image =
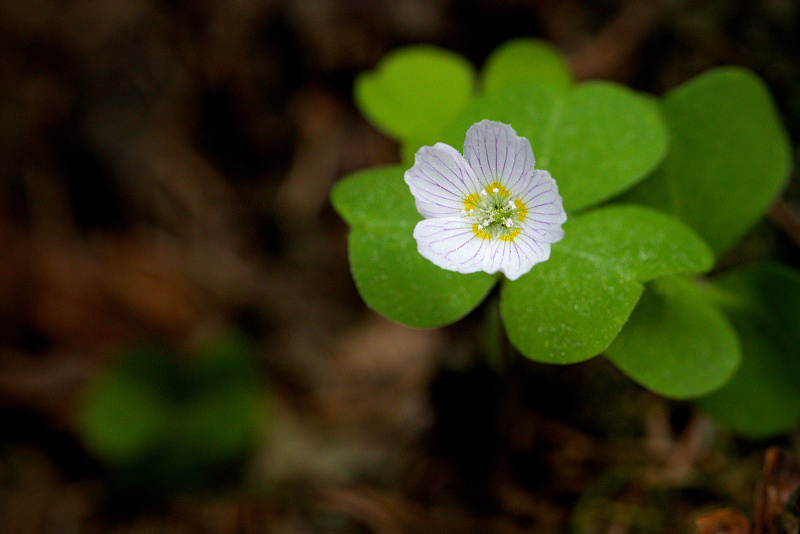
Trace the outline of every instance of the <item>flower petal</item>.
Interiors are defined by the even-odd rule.
[[[444,218],[425,219],[416,224],[413,235],[417,242],[418,250],[421,255],[436,265],[444,269],[464,273],[471,273],[483,270],[484,257],[491,244],[491,240],[483,239],[477,236],[473,230],[471,222],[462,218],[450,217]]]
[[[482,270],[491,273],[501,271],[509,280],[515,280],[530,271],[533,266],[550,258],[550,242],[540,241],[521,232],[513,241],[506,241],[498,239],[494,239],[485,255]]]
[[[525,205],[527,212],[526,217],[521,223],[523,234],[542,242],[553,243],[562,239],[564,235],[561,225],[566,221],[567,217],[563,207],[562,199],[558,192],[557,183],[546,170],[535,170],[529,185],[525,191],[520,195],[520,199]]]
[[[472,125],[467,131],[463,149],[464,156],[477,177],[485,186],[498,181],[514,194],[527,180],[534,167],[534,155],[529,140],[523,137],[519,137],[511,126],[496,121],[484,120]]]
[[[481,186],[465,158],[454,148],[443,143],[437,143],[432,147],[424,146],[416,152],[414,165],[404,173],[404,179],[414,196],[417,209],[423,217],[458,217],[465,208],[464,200],[470,195],[478,192]]]

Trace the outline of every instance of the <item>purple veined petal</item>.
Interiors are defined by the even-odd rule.
[[[506,241],[498,239],[493,240],[484,257],[483,270],[490,273],[500,271],[510,280],[515,280],[528,272],[537,264],[549,259],[550,253],[550,243],[536,240],[521,232],[513,241]]]
[[[424,219],[415,226],[413,236],[417,242],[418,250],[421,255],[436,265],[444,269],[464,273],[474,273],[482,270],[485,254],[491,244],[491,240],[479,238],[472,229],[472,223],[462,218],[449,217],[445,218]]]
[[[534,265],[550,258],[551,244],[564,238],[562,225],[567,219],[556,183],[547,171],[533,169],[534,157],[528,140],[518,136],[512,127],[498,122],[484,120],[471,126],[466,135],[463,157],[453,148],[442,143],[420,149],[416,154],[414,166],[405,173],[404,177],[415,199],[417,209],[426,219],[417,224],[413,233],[420,254],[441,268],[462,273],[485,272],[491,274],[500,272],[513,281],[531,270]],[[489,208],[473,197],[494,182],[499,182],[510,207],[502,208],[495,204],[493,210],[510,209],[509,218],[502,223],[510,228],[504,236],[497,235],[498,214],[486,212]],[[483,219],[468,217],[464,210],[469,200],[480,217],[490,217],[489,224]],[[474,223],[480,219],[493,228],[485,230]]]
[[[524,233],[532,239],[540,243],[555,243],[563,239],[565,233],[560,224],[527,223],[527,221],[521,225],[522,232]]]
[[[562,200],[555,181],[546,170],[536,170],[527,189],[520,196],[520,200],[524,203],[527,212],[524,220],[520,222],[523,233],[539,241],[553,243],[563,239],[564,232],[561,226],[567,219]]]
[[[512,192],[520,190],[527,181],[534,168],[534,156],[530,143],[526,138],[517,136],[515,130],[510,126],[496,121],[484,120],[472,125],[467,131],[463,149],[464,156],[477,177],[485,185],[498,181]]]
[[[416,152],[414,165],[404,173],[404,179],[414,196],[417,209],[422,216],[427,218],[454,217],[460,216],[465,207],[464,200],[470,195],[478,192],[481,186],[465,158],[454,148],[443,143],[437,143],[432,147],[424,146]]]
[[[548,171],[538,169],[533,171],[529,181],[525,184],[523,189],[515,192],[529,209],[533,206],[548,204],[556,204],[561,206],[561,198],[558,192],[557,184]]]

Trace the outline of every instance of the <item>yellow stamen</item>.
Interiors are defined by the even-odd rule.
[[[475,235],[480,238],[486,240],[491,239],[491,234],[481,229],[478,224],[473,224],[472,229]]]
[[[519,221],[523,221],[527,215],[527,209],[524,203],[518,199],[514,199],[514,203],[518,212],[517,217]]]
[[[477,194],[471,194],[465,198],[464,202],[465,209],[468,213],[477,208],[477,204],[480,200],[480,196]]]
[[[501,235],[500,234],[499,239],[503,241],[513,242],[517,236],[522,232],[519,228],[516,228],[507,234]]]
[[[485,189],[487,193],[493,193],[498,195],[507,196],[509,195],[509,192],[503,185],[496,181],[490,185]]]

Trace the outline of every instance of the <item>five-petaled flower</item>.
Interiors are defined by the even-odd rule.
[[[561,240],[564,234],[561,226],[567,219],[555,181],[546,170],[534,170],[534,156],[529,140],[518,136],[511,126],[494,121],[484,120],[472,125],[467,132],[462,154],[452,147],[443,143],[423,147],[416,153],[414,165],[405,172],[404,178],[414,196],[417,209],[424,219],[417,224],[413,232],[420,254],[441,268],[464,273],[500,271],[512,281],[527,273],[534,265],[549,259],[551,244]]]

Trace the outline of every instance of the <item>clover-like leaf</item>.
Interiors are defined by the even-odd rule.
[[[737,270],[714,281],[713,286],[719,304],[736,328],[742,344],[742,364],[731,380],[719,390],[699,400],[699,405],[707,410],[716,418],[740,433],[753,438],[766,438],[789,430],[800,421],[800,368],[797,357],[797,350],[800,345],[800,274],[779,264],[764,264]]]
[[[430,45],[415,45],[398,49],[388,54],[373,71],[363,73],[357,77],[354,87],[354,99],[361,111],[373,124],[393,138],[416,145],[431,144],[437,141],[440,131],[466,104],[472,97],[476,77],[474,68],[468,60],[456,53]]]
[[[565,238],[553,247],[550,259],[532,269],[530,273],[513,282],[506,281],[502,289],[501,306],[502,316],[510,340],[515,347],[531,359],[548,363],[570,363],[585,360],[602,352],[615,338],[633,310],[644,288],[644,282],[663,275],[690,272],[701,272],[710,268],[714,259],[710,250],[692,230],[676,219],[650,209],[634,206],[610,206],[575,217],[565,224]]]
[[[522,38],[505,42],[493,51],[482,68],[482,88],[484,93],[490,93],[520,85],[548,84],[560,91],[565,91],[574,84],[574,76],[564,56],[556,47],[549,43],[538,39]]]
[[[229,475],[232,463],[243,459],[255,436],[260,391],[251,364],[247,345],[231,335],[208,345],[192,358],[162,346],[129,347],[115,362],[114,367],[108,369],[89,384],[78,412],[79,431],[88,448],[112,470],[114,487],[123,491],[146,491],[150,494],[161,495],[217,482],[222,473]]]
[[[363,171],[350,176],[337,183],[332,192],[332,202],[337,211],[352,227],[348,240],[348,246],[351,269],[359,294],[372,309],[390,319],[413,327],[435,327],[451,323],[463,317],[483,300],[496,282],[498,277],[484,273],[477,273],[466,275],[441,269],[420,255],[412,234],[415,225],[421,218],[415,207],[413,197],[403,179],[403,167],[393,166]]]
[[[556,180],[567,212],[576,212],[607,199],[630,187],[650,173],[662,159],[669,140],[655,100],[617,84],[606,82],[592,82],[577,86],[566,94],[547,84],[517,86],[487,94],[469,104],[445,131],[443,142],[459,147],[468,126],[485,118],[509,124],[521,135],[530,139],[536,160],[536,168],[547,169]]]
[[[768,89],[762,80],[750,71],[735,67],[725,67],[709,71],[687,82],[664,96],[662,109],[671,137],[670,149],[663,162],[653,175],[622,197],[622,201],[643,203],[673,214],[691,226],[706,240],[717,255],[724,253],[761,217],[782,188],[789,174],[791,152],[789,142]]]
[[[668,397],[684,399],[705,395],[719,388],[729,380],[741,361],[741,352],[737,334],[724,314],[695,281],[687,277],[676,275],[657,279],[650,283],[624,327],[612,344],[605,351],[605,355],[630,377],[650,390]]]
[[[88,385],[83,395],[83,403],[79,411],[79,428],[86,445],[101,458],[111,463],[127,463],[149,454],[152,444],[158,441],[164,423],[169,417],[169,405],[154,390],[153,386],[142,380],[138,369],[129,359],[119,368],[108,370]],[[173,357],[169,352],[153,348],[149,350],[162,358]]]

